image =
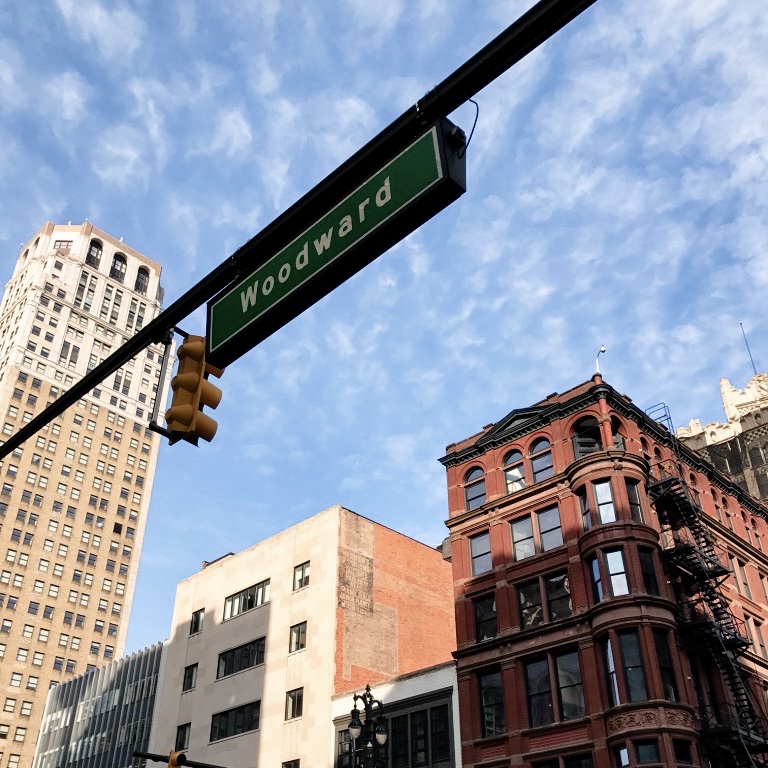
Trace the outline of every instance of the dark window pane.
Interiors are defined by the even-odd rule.
[[[531,727],[546,725],[554,722],[554,716],[548,665],[547,658],[526,664],[525,669],[529,711],[529,723]]]
[[[585,713],[585,706],[583,694],[578,652],[575,651],[555,657],[555,665],[560,695],[561,717],[565,720],[583,717]]]
[[[672,659],[669,646],[667,632],[656,630],[654,633],[654,641],[658,665],[662,682],[663,694],[664,698],[669,701],[678,701],[678,696]]]
[[[590,453],[602,450],[602,439],[599,425],[597,419],[593,417],[588,417],[578,422],[575,426],[573,438],[574,456],[577,459]]]
[[[639,490],[639,484],[636,482],[627,480],[626,486],[629,502],[630,513],[632,520],[643,523],[643,513]]]
[[[562,533],[560,525],[559,510],[556,506],[537,512],[537,518],[542,550],[545,551],[563,545]]]
[[[486,532],[470,538],[470,545],[472,564],[472,574],[476,575],[492,570],[492,563],[489,534],[486,530]]]
[[[579,756],[567,757],[563,759],[563,768],[593,768],[593,764],[591,755],[581,755]]]
[[[639,558],[645,592],[652,595],[659,595],[659,589],[652,551],[644,549],[638,549]]]
[[[447,704],[431,708],[430,712],[431,726],[431,759],[432,763],[447,762],[450,758],[449,710]]]
[[[593,598],[595,602],[600,602],[603,598],[604,592],[603,594],[602,579],[600,570],[599,559],[595,556],[591,556],[587,562],[591,578]]]
[[[539,581],[535,580],[518,586],[518,596],[520,608],[520,613],[521,629],[525,629],[542,624],[544,619],[541,602],[541,593]]]
[[[675,759],[678,763],[690,764],[693,762],[692,757],[691,742],[679,739],[673,739],[673,747]]]
[[[637,631],[632,630],[618,633],[619,644],[624,670],[625,682],[629,701],[638,701],[647,700],[647,693],[642,662],[638,635]]]
[[[500,672],[494,672],[479,676],[479,680],[481,707],[481,719],[482,735],[486,737],[505,733],[505,727],[503,705],[503,695]]]
[[[553,476],[553,464],[551,452],[548,451],[531,458],[531,466],[533,478],[533,482],[538,482]]]
[[[390,724],[390,738],[391,760],[392,768],[408,768],[409,752],[408,723],[408,715],[401,715],[391,719]]]
[[[497,633],[497,620],[495,595],[489,595],[476,599],[474,603],[476,624],[476,638],[478,642],[494,638]]]
[[[572,615],[572,607],[571,598],[569,590],[569,579],[567,573],[548,575],[544,580],[546,589],[548,606],[549,617],[550,621],[555,621]]]
[[[465,477],[465,492],[466,510],[474,510],[485,502],[486,492],[484,473],[481,468],[475,467],[468,472]]]
[[[482,480],[465,487],[466,509],[471,510],[478,508],[485,502],[486,496],[485,480]]]
[[[636,760],[638,764],[654,763],[659,762],[659,755],[657,742],[654,740],[635,742]]]
[[[428,713],[426,709],[411,713],[411,766],[425,765],[428,761]]]

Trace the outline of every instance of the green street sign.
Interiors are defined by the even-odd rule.
[[[453,147],[445,140],[455,128],[447,121],[440,121],[282,248],[235,285],[226,289],[208,304],[207,360],[219,367],[224,367],[324,296],[464,192],[464,157],[458,142]]]

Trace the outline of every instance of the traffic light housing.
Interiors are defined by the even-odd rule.
[[[172,403],[165,415],[168,428],[176,440],[185,439],[191,442],[196,442],[198,437],[210,442],[217,431],[217,422],[201,411],[203,406],[215,409],[221,400],[222,391],[207,380],[209,374],[220,378],[224,371],[205,363],[205,337],[189,335],[185,338],[177,353],[179,363],[177,374],[171,381],[171,387],[173,391]]]
[[[187,761],[185,753],[181,752],[172,751],[169,756],[168,768],[175,768],[187,765]]]

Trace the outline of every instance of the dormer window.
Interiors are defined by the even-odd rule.
[[[143,266],[138,269],[134,290],[142,295],[146,295],[149,281],[149,271]]]
[[[91,240],[88,251],[86,255],[86,264],[96,269],[99,267],[102,254],[102,244],[97,240]]]
[[[599,423],[595,417],[590,416],[580,420],[575,424],[572,439],[575,460],[592,453],[604,450],[602,440]]]
[[[120,283],[124,282],[127,264],[125,256],[119,253],[115,253],[110,271],[110,278],[114,279]]]

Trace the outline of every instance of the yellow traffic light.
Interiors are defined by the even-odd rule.
[[[171,406],[165,414],[168,430],[176,434],[179,439],[201,438],[210,442],[217,431],[217,422],[202,412],[203,405],[215,409],[221,400],[222,391],[205,379],[208,374],[221,378],[224,371],[205,363],[205,338],[200,336],[187,336],[178,351],[178,372],[171,382],[173,393]]]
[[[175,768],[187,765],[186,755],[182,752],[172,751],[169,756],[168,768]]]

